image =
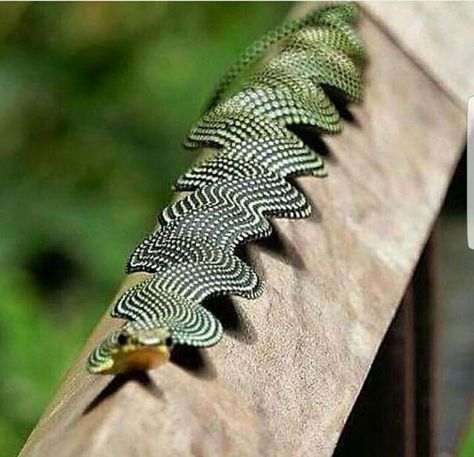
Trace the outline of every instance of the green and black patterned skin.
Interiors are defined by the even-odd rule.
[[[269,236],[273,230],[268,218],[306,218],[312,211],[304,195],[288,179],[300,175],[326,176],[323,159],[287,127],[292,126],[308,126],[323,134],[334,134],[341,130],[340,115],[333,102],[336,98],[345,102],[359,102],[362,94],[361,70],[366,58],[364,48],[353,30],[358,17],[356,8],[349,4],[325,5],[302,19],[290,22],[269,33],[247,50],[220,82],[203,116],[191,130],[185,141],[186,148],[214,147],[216,151],[213,157],[193,168],[175,182],[175,190],[190,192],[187,196],[164,209],[158,217],[158,228],[134,250],[127,264],[127,273],[147,272],[148,278],[125,291],[112,308],[112,316],[127,320],[122,328],[110,334],[90,355],[87,368],[94,373],[115,373],[135,369],[146,369],[166,361],[174,344],[207,347],[218,343],[222,336],[222,324],[201,304],[208,296],[223,294],[254,298],[263,292],[263,284],[253,269],[236,255],[236,248],[249,241]],[[259,58],[270,45],[277,46],[277,52],[235,91],[230,93],[231,85],[240,73]]]

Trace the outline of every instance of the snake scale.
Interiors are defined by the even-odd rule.
[[[312,211],[305,197],[291,182],[290,178],[300,175],[326,176],[323,159],[291,130],[291,126],[311,127],[320,133],[333,134],[341,130],[340,115],[334,101],[359,102],[362,94],[361,71],[367,55],[353,28],[358,19],[357,9],[351,4],[333,4],[323,6],[301,19],[287,22],[252,45],[230,69],[218,85],[203,116],[191,130],[185,141],[186,148],[213,147],[215,154],[177,179],[174,190],[189,192],[184,198],[169,205],[159,214],[157,228],[132,253],[126,267],[126,273],[147,272],[147,278],[126,290],[114,304],[111,315],[126,321],[120,329],[112,332],[90,353],[87,369],[93,373],[114,373],[151,368],[168,360],[174,344],[207,347],[217,344],[223,333],[221,322],[201,304],[208,296],[226,294],[252,299],[263,293],[263,284],[253,269],[236,254],[239,246],[252,240],[269,236],[273,230],[268,218],[306,218]],[[241,72],[256,62],[272,44],[277,51],[242,83],[238,91],[228,94]]]

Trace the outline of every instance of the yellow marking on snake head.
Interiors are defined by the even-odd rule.
[[[169,360],[172,347],[172,341],[168,330],[162,328],[150,329],[138,329],[124,328],[115,333],[111,338],[102,343],[101,350],[96,357],[89,360],[89,371],[95,374],[116,374],[134,371],[145,371],[164,364]]]

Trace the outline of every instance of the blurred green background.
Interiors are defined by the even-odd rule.
[[[123,276],[123,268],[128,255],[134,247],[152,228],[156,211],[169,200],[171,181],[193,161],[193,154],[182,149],[180,143],[190,125],[197,119],[205,101],[218,78],[244,47],[266,30],[281,22],[290,7],[287,3],[252,3],[6,3],[0,5],[0,256],[0,368],[0,457],[13,456],[20,448],[69,365],[97,320],[103,313]]]
[[[193,160],[193,154],[180,146],[187,130],[198,117],[213,86],[226,68],[248,43],[281,21],[290,6],[284,3],[213,4],[179,3],[9,3],[0,6],[0,259],[0,368],[0,456],[7,457],[18,451],[65,371],[97,320],[103,313],[121,280],[126,259],[135,246],[153,226],[155,213],[171,197],[170,184]]]

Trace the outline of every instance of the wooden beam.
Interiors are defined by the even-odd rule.
[[[359,26],[370,53],[365,101],[361,107],[351,107],[343,134],[327,139],[329,177],[325,179],[301,178],[298,183],[316,207],[312,219],[304,221],[275,220],[276,235],[269,242],[252,244],[249,254],[267,283],[266,293],[257,301],[221,300],[210,305],[224,319],[228,332],[220,344],[206,351],[180,354],[181,364],[171,364],[147,374],[113,378],[88,375],[83,368],[88,352],[117,322],[105,316],[93,333],[21,453],[22,457],[54,455],[71,456],[227,456],[330,456],[409,281],[443,199],[464,138],[464,116],[459,106],[366,15]]]
[[[474,3],[462,1],[441,2],[419,1],[402,2],[398,1],[361,2],[364,9],[380,22],[406,51],[424,67],[439,83],[462,103],[465,104],[470,96],[474,95],[474,49],[472,45],[474,38],[472,25],[474,21]]]
[[[378,352],[363,388],[348,419],[335,450],[334,457],[343,457],[357,455],[368,457],[382,456],[387,457],[434,457],[437,453],[437,364],[435,334],[436,330],[435,317],[436,313],[435,258],[435,245],[433,234],[424,250],[409,286],[406,291],[403,300]]]

